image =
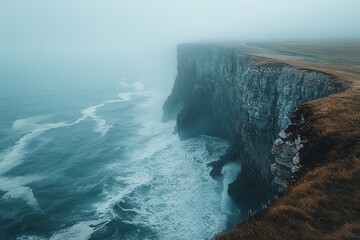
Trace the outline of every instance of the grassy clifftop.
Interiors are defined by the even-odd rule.
[[[271,203],[266,209],[250,217],[236,228],[228,233],[221,234],[215,239],[337,239],[360,239],[360,43],[352,42],[338,43],[316,44],[285,43],[269,44],[260,43],[238,46],[251,54],[274,59],[278,61],[287,63],[295,67],[315,70],[333,74],[344,88],[343,92],[304,104],[296,110],[293,117],[305,116],[305,121],[298,130],[309,141],[300,153],[302,169],[294,178],[288,190]]]

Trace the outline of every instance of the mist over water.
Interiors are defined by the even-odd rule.
[[[302,40],[310,41],[352,39],[359,38],[360,1],[294,1],[280,0],[269,1],[231,0],[168,1],[162,0],[121,1],[69,0],[59,1],[37,0],[30,1],[2,0],[0,6],[0,239],[207,239],[233,225],[239,214],[227,193],[228,186],[241,170],[241,165],[227,164],[222,171],[223,177],[215,180],[210,177],[208,164],[221,156],[229,145],[224,140],[207,136],[199,136],[182,142],[174,133],[175,121],[164,124],[160,122],[163,102],[170,92],[176,75],[176,45],[183,42],[206,41],[235,41]]]

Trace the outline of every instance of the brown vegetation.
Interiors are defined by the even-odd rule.
[[[308,141],[300,153],[302,169],[294,178],[288,190],[271,203],[266,209],[253,215],[243,222],[235,229],[227,233],[217,236],[216,239],[240,239],[244,240],[275,239],[360,239],[360,44],[356,43],[320,45],[301,44],[289,44],[267,45],[262,49],[245,49],[257,55],[274,59],[287,63],[299,68],[312,69],[329,73],[335,75],[338,82],[345,87],[343,92],[307,103],[298,108],[293,117],[304,116],[306,121],[300,128],[300,132]],[[277,50],[288,53],[287,55],[275,54]],[[271,46],[271,51],[266,51],[265,47]],[[297,56],[290,56],[292,52],[296,52]]]

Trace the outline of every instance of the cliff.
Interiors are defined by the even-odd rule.
[[[299,153],[308,140],[296,131],[304,121],[303,115],[290,120],[294,110],[303,103],[326,96],[340,90],[340,86],[335,80],[335,76],[319,71],[315,71],[303,68],[297,68],[285,63],[268,58],[248,54],[235,47],[201,44],[180,44],[178,48],[178,74],[171,94],[165,102],[163,121],[177,118],[177,132],[182,140],[200,134],[212,135],[229,140],[230,146],[226,153],[216,162],[212,163],[213,169],[210,174],[214,177],[219,176],[223,165],[231,161],[237,161],[241,163],[242,169],[236,181],[229,185],[229,193],[242,210],[248,211],[260,208],[262,204],[268,202],[280,190],[284,189],[287,185],[288,180],[299,168],[300,162]]]

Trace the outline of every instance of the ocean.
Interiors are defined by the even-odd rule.
[[[215,160],[224,153],[228,145],[228,141],[208,136],[199,136],[182,142],[174,132],[175,122],[161,123],[161,110],[163,101],[169,92],[163,93],[153,84],[141,78],[123,78],[115,81],[100,90],[82,90],[76,87],[73,91],[53,93],[11,94],[0,97],[0,239],[77,239],[208,239],[216,234],[229,228],[233,219],[238,213],[227,194],[227,185],[236,178],[239,167],[224,167],[224,179],[213,180],[209,174],[211,169],[207,164]],[[171,82],[175,79],[164,79]]]

